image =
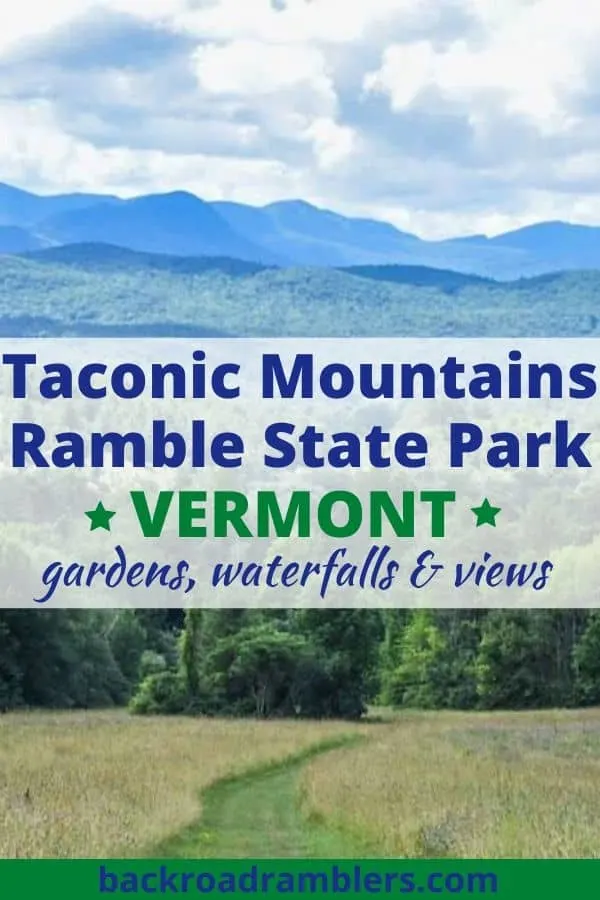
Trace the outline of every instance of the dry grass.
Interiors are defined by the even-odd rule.
[[[231,721],[169,718],[132,718],[123,713],[44,714],[34,713],[0,716],[0,857],[80,858],[141,855],[158,842],[195,819],[200,812],[199,791],[214,780],[255,765],[280,759],[334,736],[347,733],[352,729],[341,723],[323,723]]]
[[[384,856],[460,857],[467,858],[600,858],[600,710],[525,714],[413,714],[399,717],[394,725],[376,731],[372,741],[357,748],[337,751],[313,760],[303,772],[303,792],[308,809],[318,817],[365,839],[372,853]]]

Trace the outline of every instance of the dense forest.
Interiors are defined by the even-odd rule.
[[[134,713],[152,713],[274,717],[359,718],[370,705],[433,709],[516,709],[600,704],[600,612],[579,610],[493,611],[445,610],[330,610],[250,611],[233,609],[208,611],[196,610],[44,611],[0,610],[0,704],[3,710],[22,707],[93,708],[127,704]]]
[[[503,337],[578,337],[599,335],[600,272],[571,272],[501,283],[439,270],[407,266],[361,267],[357,269],[274,269],[229,259],[190,259],[138,253],[113,247],[87,245],[57,248],[24,257],[0,257],[0,336],[94,336],[373,337]]]

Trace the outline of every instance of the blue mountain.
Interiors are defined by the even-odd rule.
[[[219,202],[212,204],[238,232],[249,235],[280,257],[292,260],[296,265],[345,266],[358,262],[365,264],[385,263],[392,259],[397,262],[408,260],[422,242],[415,236],[401,232],[390,224],[363,218],[350,218],[314,206],[301,200],[289,200],[270,204],[260,208],[228,202]]]
[[[46,247],[70,245],[112,245],[138,252],[184,257],[215,257],[235,259],[263,266],[347,268],[365,266],[409,266],[436,269],[501,280],[536,276],[560,270],[600,269],[600,228],[559,222],[544,222],[492,237],[473,235],[441,241],[427,241],[378,220],[344,216],[299,200],[282,201],[258,207],[231,202],[208,202],[184,191],[142,196],[126,200],[111,195],[73,194],[42,196],[0,183],[0,253],[19,253]]]
[[[40,249],[46,246],[44,241],[40,239],[21,227],[9,225],[0,225],[0,254],[19,254]]]
[[[37,225],[49,216],[65,212],[69,212],[88,207],[92,204],[100,202],[107,203],[120,203],[119,198],[109,195],[102,195],[78,193],[41,196],[0,182],[0,225],[15,226],[26,228],[30,228]]]
[[[559,221],[541,223],[529,226],[491,238],[488,242],[494,247],[507,247],[518,248],[541,258],[553,258],[560,268],[600,268],[600,228],[592,226],[572,224]]]
[[[107,242],[138,251],[186,256],[227,256],[250,261],[277,262],[268,251],[254,244],[244,236],[237,233],[210,204],[186,192],[174,192],[167,194],[146,196],[118,202],[96,203],[83,208],[58,213],[43,220],[38,227],[45,236],[60,244],[99,242]]]

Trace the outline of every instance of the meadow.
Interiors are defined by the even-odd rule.
[[[202,790],[216,780],[287,758],[352,731],[346,723],[266,722],[159,717],[141,718],[128,716],[126,712],[62,713],[10,713],[0,717],[0,858],[78,858],[149,855],[158,843],[200,817]]]
[[[303,771],[301,782],[305,807],[313,819],[341,827],[350,838],[360,836],[368,851],[384,856],[486,858],[600,858],[600,710],[520,713],[404,713],[394,723],[379,731],[368,743],[348,751],[335,751],[310,762]]]
[[[353,856],[504,858],[600,857],[600,710],[520,713],[404,713],[385,716],[383,722],[361,725],[333,722],[229,720],[169,717],[132,718],[123,712],[65,713],[11,713],[0,718],[0,857],[133,857],[159,853],[172,856]]]

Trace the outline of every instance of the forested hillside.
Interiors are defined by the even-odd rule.
[[[229,259],[185,259],[133,253],[119,249],[86,245],[45,251],[25,257],[0,257],[0,334],[9,335],[111,334],[170,335],[295,336],[448,336],[586,336],[600,333],[600,272],[565,273],[503,284],[420,267],[378,267],[356,270],[266,268]]]

